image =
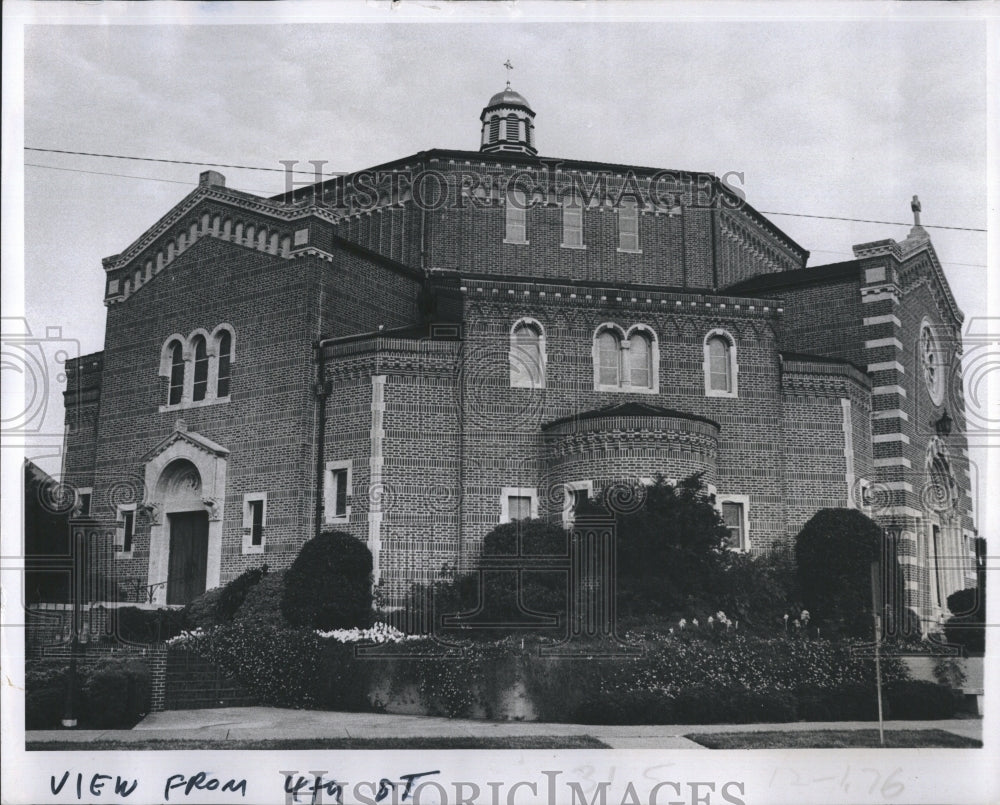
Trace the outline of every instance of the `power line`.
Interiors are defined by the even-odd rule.
[[[23,150],[30,151],[63,154],[159,163],[189,165],[200,167],[216,167],[269,172],[292,173],[336,177],[342,175],[338,173],[319,173],[311,171],[288,170],[284,168],[261,167],[219,163],[211,163],[159,158],[152,158],[55,149],[38,148],[25,146]],[[906,222],[897,222],[836,216],[768,211],[759,211],[763,214],[824,220],[829,220],[899,226],[912,226]],[[979,228],[926,224],[922,224],[923,228],[928,228],[959,231],[986,232],[986,228]],[[34,167],[52,167],[36,165]],[[127,178],[143,178],[141,177],[123,177]],[[175,180],[157,180],[161,181],[177,181]],[[103,174],[123,176],[119,174]],[[62,170],[74,170],[68,168]]]
[[[60,171],[64,171],[132,179],[156,182],[173,183],[191,186],[197,186],[197,181],[174,180],[156,177],[130,175],[111,172],[104,172],[45,165],[24,162],[25,167],[32,167]],[[269,191],[258,190],[250,191],[262,195],[266,195]]]
[[[896,222],[821,215],[803,214],[769,211],[759,211],[763,214],[830,220],[870,223],[886,225],[908,226],[912,226],[912,223],[904,222]],[[922,227],[927,228],[981,232],[986,232],[986,229],[966,227],[949,226],[941,225],[921,224]]]
[[[111,176],[116,177],[149,181],[153,181],[191,185],[197,184],[192,181],[173,180],[160,178],[130,175],[108,172],[103,172],[44,165],[25,162],[25,167],[30,167],[73,172],[95,175]]]
[[[987,268],[986,264],[971,264],[962,262],[948,261],[941,261],[944,265],[955,266],[979,268]],[[819,249],[809,249],[810,253],[819,253],[834,254],[853,258],[853,253],[848,253],[843,251]]]
[[[23,150],[60,154],[85,156],[160,163],[187,165],[202,167],[217,167],[261,171],[288,173],[285,168],[279,168],[200,162],[160,158],[152,158],[76,151],[57,149],[38,148],[25,146]],[[301,171],[293,170],[292,173],[335,177],[341,175],[336,173],[318,173],[314,171]]]

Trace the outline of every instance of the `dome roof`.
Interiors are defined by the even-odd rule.
[[[511,105],[522,106],[529,109],[531,108],[529,103],[522,95],[508,87],[492,96],[486,108],[498,105]]]

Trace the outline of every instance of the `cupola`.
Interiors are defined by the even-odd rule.
[[[508,80],[506,88],[492,97],[481,113],[482,130],[480,151],[488,153],[517,153],[536,155],[533,119],[535,115],[528,102],[522,95],[512,89]]]

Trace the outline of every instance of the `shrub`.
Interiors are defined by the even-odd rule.
[[[961,705],[961,695],[949,688],[932,682],[920,680],[903,680],[887,684],[884,691],[884,707],[887,718],[900,719],[943,719],[953,717]]]
[[[948,643],[962,647],[968,652],[983,653],[985,649],[985,588],[973,588],[962,589],[948,596],[947,605],[952,614],[945,624],[945,635]]]
[[[825,633],[864,636],[870,635],[872,628],[870,567],[872,562],[880,558],[882,534],[881,528],[859,511],[851,509],[822,509],[810,519],[796,537],[795,549],[799,583],[804,605],[811,613],[814,623],[823,624]]]
[[[303,628],[327,630],[369,625],[372,617],[372,557],[367,547],[357,538],[340,531],[330,531],[310,540],[303,545],[298,555],[286,573],[280,610],[291,625]]]
[[[25,729],[50,729],[58,727],[65,712],[66,697],[68,680],[68,668],[65,660],[51,660],[33,661],[26,662],[25,709]],[[76,701],[82,701],[82,677],[78,674],[76,692]]]
[[[144,662],[136,660],[107,658],[94,663],[77,662],[74,713],[81,727],[98,729],[115,728],[131,728],[149,709],[151,701],[151,676]],[[27,729],[51,729],[59,726],[64,715],[69,672],[67,660],[29,661],[26,670],[26,690],[25,725]]]
[[[144,663],[134,660],[109,659],[98,663],[92,670],[83,686],[84,705],[82,711],[89,726],[100,729],[109,728],[130,728],[149,710],[151,698],[151,674]]]
[[[135,607],[124,607],[116,610],[117,637],[124,642],[142,645],[146,645],[165,641],[180,633],[185,625],[184,612],[168,609],[146,610]]]
[[[186,630],[205,629],[220,625],[225,621],[220,612],[219,604],[222,594],[222,588],[213,588],[189,602],[182,611]]]
[[[268,572],[266,564],[259,568],[248,569],[223,587],[218,599],[218,615],[224,621],[232,621],[237,612],[244,601],[248,593]]]
[[[716,598],[730,618],[739,621],[741,628],[749,628],[763,632],[771,632],[782,627],[784,614],[801,610],[798,593],[797,570],[793,553],[788,547],[778,547],[760,555],[737,553],[731,555],[726,568],[720,577],[720,583],[715,592]]]
[[[289,624],[280,610],[286,572],[281,570],[268,573],[255,585],[248,590],[246,596],[235,615],[234,622],[248,625],[265,626],[275,628],[288,628]]]
[[[175,644],[193,652],[216,664],[225,675],[237,680],[247,688],[255,698],[266,704],[295,707],[311,707],[316,705],[316,685],[319,678],[319,638],[309,630],[276,628],[236,622],[208,630],[183,636]]]
[[[622,614],[667,613],[699,602],[706,592],[717,588],[720,575],[728,555],[724,548],[729,535],[699,473],[672,485],[658,475],[653,485],[644,488],[642,505],[635,510],[622,511],[621,488],[612,487],[599,499],[581,509],[583,515],[613,517],[617,540],[617,595],[619,610]]]

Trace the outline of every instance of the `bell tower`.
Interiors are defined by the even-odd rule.
[[[533,119],[536,115],[524,97],[512,89],[508,79],[506,89],[492,96],[481,114],[481,152],[490,153],[518,153],[536,155]],[[505,67],[512,69],[509,60]]]

